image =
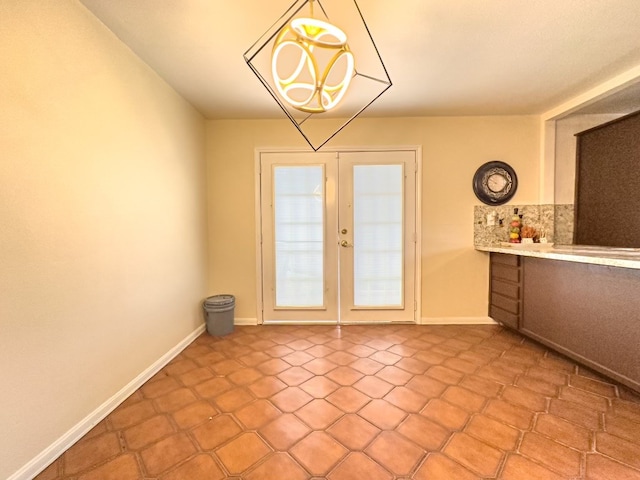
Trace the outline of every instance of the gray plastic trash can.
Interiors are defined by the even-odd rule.
[[[213,296],[206,298],[203,305],[206,315],[206,327],[209,334],[216,336],[221,336],[233,332],[234,326],[234,316],[235,298],[233,295],[223,294]]]

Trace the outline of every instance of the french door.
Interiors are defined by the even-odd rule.
[[[315,322],[338,323],[416,322],[416,150],[393,151],[299,153],[295,152],[264,152],[260,154],[261,303],[263,322]]]

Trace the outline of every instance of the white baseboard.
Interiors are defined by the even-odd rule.
[[[257,318],[234,318],[234,325],[243,326],[255,326],[259,323],[257,323]]]
[[[203,324],[181,341],[174,347],[166,353],[113,396],[106,401],[57,440],[6,480],[31,480],[46,468],[108,415],[125,400],[197,338],[205,329],[205,325]]]
[[[423,325],[493,325],[498,324],[493,319],[487,316],[483,316],[479,317],[422,317],[420,323]]]

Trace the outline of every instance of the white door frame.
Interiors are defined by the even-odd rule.
[[[414,320],[417,325],[421,322],[421,267],[422,249],[421,245],[422,235],[421,221],[422,217],[422,146],[405,146],[343,147],[323,148],[323,153],[358,152],[414,151],[416,162],[416,188],[415,223],[416,237],[415,246],[416,250],[414,272],[415,277],[414,286],[415,290],[414,294],[415,302]],[[261,205],[261,154],[266,153],[313,153],[311,149],[289,148],[257,147],[254,152],[254,182],[256,265],[256,317],[258,325],[262,324],[264,319],[263,310],[263,281],[262,230]],[[318,323],[313,321],[299,323]]]

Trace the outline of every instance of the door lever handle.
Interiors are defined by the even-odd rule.
[[[345,240],[342,240],[340,243],[341,246],[344,247],[353,247],[353,245],[349,243]]]

